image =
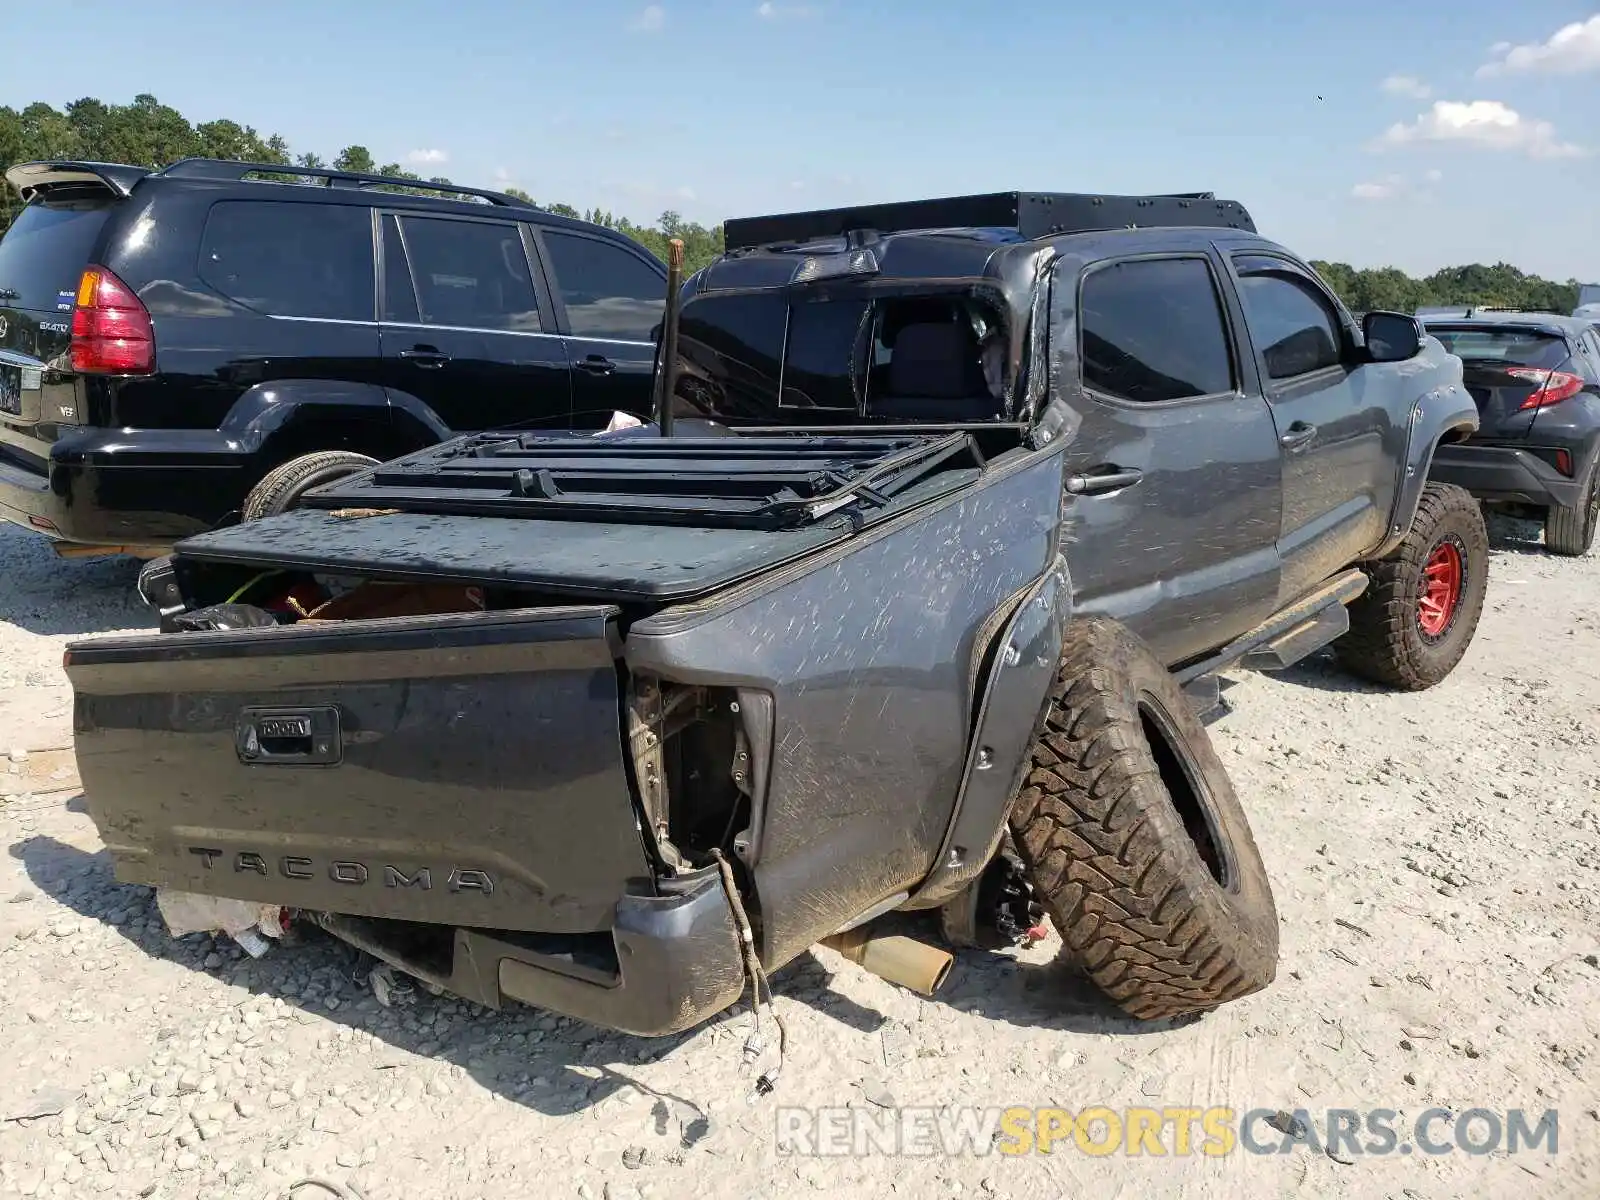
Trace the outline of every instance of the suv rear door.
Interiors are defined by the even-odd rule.
[[[553,323],[548,289],[524,226],[511,220],[387,210],[381,214],[381,336],[387,387],[422,401],[454,432],[467,432],[522,425],[566,426],[570,421],[572,396],[566,348]]]
[[[664,266],[641,249],[633,250],[611,239],[567,229],[542,228],[535,239],[542,246],[556,308],[561,318],[572,375],[574,424],[579,427],[602,427],[614,410],[649,418],[654,374],[655,330],[663,314],[666,283]]]
[[[24,206],[0,241],[0,453],[9,450],[42,461],[57,421],[78,419],[67,357],[76,288],[118,201],[108,189],[82,186]]]
[[[1254,249],[1232,255],[1246,325],[1281,446],[1283,504],[1278,546],[1283,569],[1283,600],[1295,599],[1384,542],[1398,482],[1396,464],[1403,460],[1407,428],[1394,422],[1383,379],[1398,379],[1407,364],[1358,364],[1343,309],[1310,270],[1287,256]]]
[[[1538,419],[1539,408],[1521,406],[1543,387],[1545,372],[1555,371],[1583,375],[1583,370],[1573,359],[1574,349],[1560,333],[1525,323],[1508,322],[1501,324],[1479,323],[1429,323],[1428,331],[1463,362],[1464,381],[1479,410],[1480,427],[1475,439],[1486,441],[1519,441],[1528,437]]]

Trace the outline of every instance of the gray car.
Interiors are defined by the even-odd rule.
[[[1480,429],[1471,439],[1441,448],[1431,471],[1435,479],[1459,485],[1490,506],[1543,522],[1547,550],[1572,557],[1590,551],[1600,522],[1600,331],[1589,319],[1548,314],[1470,311],[1463,315],[1424,318],[1428,331],[1464,362],[1464,379],[1480,413]]]
[[[686,283],[665,325],[662,422],[620,437],[474,434],[309,492],[299,510],[191,538],[140,577],[164,632],[70,645],[78,760],[90,807],[121,879],[217,900],[220,928],[267,910],[298,913],[409,972],[491,1007],[515,999],[639,1034],[664,1034],[695,1025],[825,938],[891,979],[935,987],[948,952],[879,935],[882,914],[936,910],[951,941],[979,944],[1026,927],[1042,903],[1075,959],[1126,1012],[1153,1019],[1200,1012],[1267,986],[1276,972],[1279,921],[1262,855],[1198,715],[1217,701],[1216,672],[1241,663],[1277,670],[1331,644],[1354,672],[1395,687],[1427,688],[1449,674],[1469,645],[1484,601],[1487,543],[1477,503],[1428,477],[1436,448],[1477,428],[1460,363],[1408,315],[1372,312],[1358,325],[1303,259],[1256,233],[1245,209],[1207,194],[1124,197],[1007,193],[729,221],[727,254]]]

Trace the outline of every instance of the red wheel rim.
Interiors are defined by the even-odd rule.
[[[1451,626],[1460,602],[1464,573],[1463,560],[1459,548],[1451,541],[1445,541],[1436,546],[1430,555],[1425,566],[1418,606],[1418,624],[1423,634],[1430,638],[1438,638]]]

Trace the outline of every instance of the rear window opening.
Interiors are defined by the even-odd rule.
[[[95,198],[35,202],[25,206],[0,241],[0,304],[38,312],[69,312],[83,271],[92,259],[93,252],[115,203],[102,187]]]
[[[1006,329],[994,308],[969,295],[877,297],[856,292],[811,294],[769,293],[695,297],[682,311],[679,342],[682,367],[676,391],[702,415],[723,422],[804,420],[808,424],[848,425],[858,421],[869,423],[978,425],[1004,420],[1006,389]]]
[[[1439,340],[1447,351],[1458,356],[1468,365],[1560,369],[1571,356],[1565,338],[1525,328],[1509,327],[1494,328],[1476,327],[1449,328],[1430,325],[1427,331]]]

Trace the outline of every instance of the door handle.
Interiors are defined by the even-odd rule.
[[[1071,475],[1066,482],[1066,492],[1077,495],[1087,495],[1103,493],[1121,489],[1136,483],[1142,478],[1142,471],[1112,467],[1095,473]]]
[[[410,361],[420,368],[429,369],[435,369],[441,367],[450,361],[450,357],[431,346],[419,345],[407,350],[400,351],[399,357]]]
[[[1316,425],[1301,421],[1295,421],[1280,438],[1280,445],[1287,450],[1294,451],[1301,449],[1308,445],[1315,436],[1318,430]]]
[[[593,374],[603,376],[612,374],[615,369],[615,363],[601,355],[588,355],[586,358],[574,364],[577,369]]]

